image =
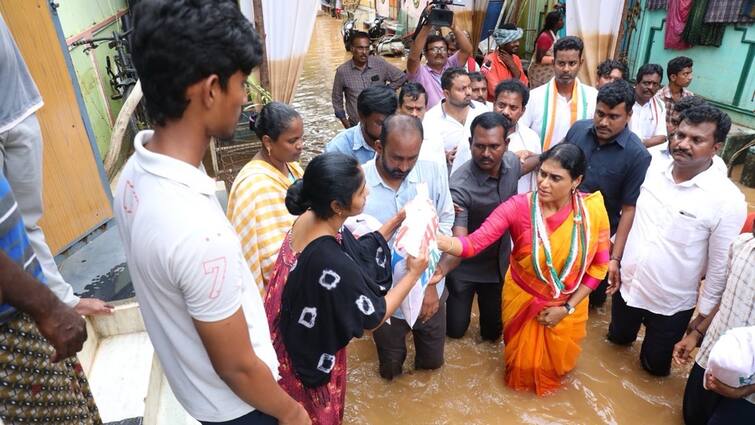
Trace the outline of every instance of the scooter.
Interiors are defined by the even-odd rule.
[[[370,40],[370,44],[373,48],[371,50],[375,51],[374,46],[386,35],[386,31],[383,27],[383,23],[386,18],[378,15],[376,15],[373,21],[369,24],[368,35]]]
[[[350,51],[351,37],[356,30],[356,20],[354,16],[353,12],[346,10],[347,18],[342,26],[341,31],[343,41],[346,51]]]

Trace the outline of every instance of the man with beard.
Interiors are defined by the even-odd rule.
[[[700,313],[690,325],[692,329],[709,315],[720,301],[725,285],[730,245],[738,235],[745,219],[747,208],[744,196],[734,184],[713,166],[713,158],[723,145],[731,125],[730,118],[715,107],[704,105],[685,110],[675,135],[669,144],[671,157],[655,154],[638,197],[634,221],[621,261],[621,288],[613,295],[611,320],[608,333],[609,341],[621,345],[631,345],[635,340],[641,325],[645,324],[645,334],[640,353],[641,366],[652,375],[665,376],[669,374],[674,345],[683,337],[695,309]],[[699,288],[704,275],[706,284]]]
[[[466,71],[462,68],[454,67],[446,70],[441,77],[441,84],[443,88],[444,100],[426,112],[423,125],[427,132],[424,138],[434,145],[442,144],[446,153],[447,163],[450,168],[451,173],[456,170],[460,164],[469,159],[469,154],[457,160],[457,151],[462,151],[468,143],[471,123],[475,117],[487,111],[483,105],[472,100],[471,91],[471,81]],[[465,149],[468,153],[468,145]]]
[[[357,106],[359,117],[359,125],[343,130],[326,145],[325,152],[337,151],[353,157],[362,164],[374,158],[375,154],[375,143],[379,137],[383,121],[386,117],[395,113],[397,108],[397,101],[394,89],[384,86],[372,86],[362,91],[357,99]]]
[[[607,296],[617,291],[620,284],[620,266],[625,244],[634,219],[635,207],[646,172],[651,161],[651,156],[644,147],[638,137],[628,129],[627,124],[632,114],[632,107],[634,103],[634,92],[629,83],[620,80],[605,85],[598,91],[595,114],[592,120],[577,121],[567,133],[564,142],[575,144],[583,150],[587,159],[588,171],[579,187],[579,191],[588,192],[600,191],[602,193],[613,239],[607,277],[590,295],[590,305],[594,307],[603,306]]]
[[[358,30],[352,37],[350,43],[351,47],[352,59],[339,66],[336,71],[332,92],[332,103],[336,116],[345,128],[350,128],[359,122],[358,118],[357,101],[359,94],[368,87],[376,85],[388,85],[394,90],[398,89],[406,80],[406,76],[402,71],[385,61],[382,57],[375,55],[369,55],[370,42],[368,34]]]
[[[553,68],[555,76],[547,83],[530,91],[530,100],[520,122],[538,133],[543,151],[561,142],[572,125],[578,120],[591,118],[594,114],[597,90],[578,81],[577,74],[584,60],[582,56],[584,45],[580,38],[573,36],[567,36],[556,41],[553,46],[554,56]]]
[[[454,203],[460,207],[454,222],[453,236],[465,236],[478,229],[495,208],[517,193],[517,184],[520,174],[520,165],[518,157],[507,150],[507,135],[513,126],[512,122],[499,113],[487,112],[475,118],[471,126],[472,135],[470,139],[472,160],[462,164],[458,170],[452,174],[450,181],[451,193]],[[510,248],[510,239],[507,234],[500,241],[473,258],[465,259],[447,255],[442,257],[432,281],[438,280],[448,275],[447,326],[446,334],[453,339],[463,337],[469,325],[473,300],[476,293],[480,317],[480,334],[483,340],[495,341],[501,336],[502,328],[501,310],[503,278],[508,267]]]
[[[434,162],[418,159],[423,138],[423,125],[417,118],[404,115],[394,115],[384,121],[380,138],[376,145],[377,157],[363,165],[366,184],[369,191],[363,212],[384,223],[398,213],[407,203],[416,197],[418,184],[426,184],[429,196],[439,216],[440,232],[450,236],[454,218],[454,209],[445,174],[446,170]],[[442,366],[446,328],[444,281],[427,286],[419,318],[411,329],[399,309],[390,320],[373,332],[374,339],[378,354],[380,375],[387,380],[401,374],[406,355],[406,335],[412,331],[416,350],[415,369],[436,369]],[[388,241],[392,248],[393,241]]]
[[[524,113],[529,99],[529,90],[520,80],[510,79],[500,82],[495,90],[495,100],[493,104],[494,112],[501,114],[510,120],[514,127],[508,135],[508,150],[523,158],[531,156],[536,157],[542,152],[539,138],[536,132],[529,128],[518,123]],[[524,174],[520,177],[517,187],[517,193],[525,193],[536,190],[537,184],[536,174],[532,170],[532,163],[529,167],[523,163],[522,170]]]
[[[607,59],[600,63],[597,68],[597,73],[598,81],[596,87],[598,89],[607,84],[619,80],[626,80],[628,73],[627,67],[623,62],[612,59]]]
[[[444,95],[444,90],[441,85],[441,77],[448,68],[455,67],[463,67],[467,60],[473,53],[473,46],[462,30],[453,25],[451,27],[456,39],[459,50],[449,57],[447,41],[440,35],[429,35],[432,27],[428,24],[422,27],[411,48],[407,63],[407,76],[409,80],[420,83],[427,91],[428,101],[428,108],[432,108],[440,102]],[[423,51],[427,60],[426,64],[421,64],[421,58]]]
[[[639,136],[646,148],[652,151],[659,151],[665,149],[667,138],[666,113],[664,103],[655,96],[660,87],[663,71],[662,66],[655,64],[645,64],[638,70],[635,88],[635,104],[629,126],[632,131]]]
[[[488,88],[487,99],[494,102],[495,89],[498,83],[504,80],[511,79],[519,79],[525,86],[528,85],[528,79],[524,71],[520,57],[518,55],[520,43],[523,34],[523,30],[512,24],[505,24],[492,33],[498,47],[497,50],[489,53],[485,56],[481,72],[486,77]]]
[[[488,84],[484,76],[479,72],[470,72],[469,75],[471,82],[472,99],[480,103],[485,106],[488,111],[492,110],[492,104],[487,103]]]

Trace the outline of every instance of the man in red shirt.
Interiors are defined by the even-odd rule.
[[[488,91],[488,101],[494,101],[495,88],[499,82],[509,79],[519,79],[526,87],[528,84],[528,79],[524,71],[521,60],[517,54],[523,32],[523,29],[517,27],[513,24],[505,24],[494,31],[493,35],[498,46],[497,50],[487,54],[483,62],[481,72],[485,77],[487,81]]]

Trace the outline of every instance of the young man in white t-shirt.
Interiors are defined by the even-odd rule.
[[[240,241],[215,198],[215,182],[205,174],[200,164],[212,137],[228,138],[233,134],[242,105],[246,100],[245,80],[261,58],[261,44],[251,25],[232,1],[214,0],[195,2],[178,0],[167,2],[141,2],[134,11],[135,22],[132,38],[134,59],[155,131],[142,131],[135,138],[135,152],[124,167],[116,189],[114,211],[145,325],[175,396],[190,415],[205,424],[228,423],[241,424],[310,423],[306,410],[278,386],[278,360],[272,345],[263,304],[241,250]]]

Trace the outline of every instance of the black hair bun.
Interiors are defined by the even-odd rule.
[[[298,179],[288,188],[285,200],[286,207],[291,214],[297,216],[302,214],[311,207],[311,202],[306,195],[304,188],[304,184],[302,179]]]

